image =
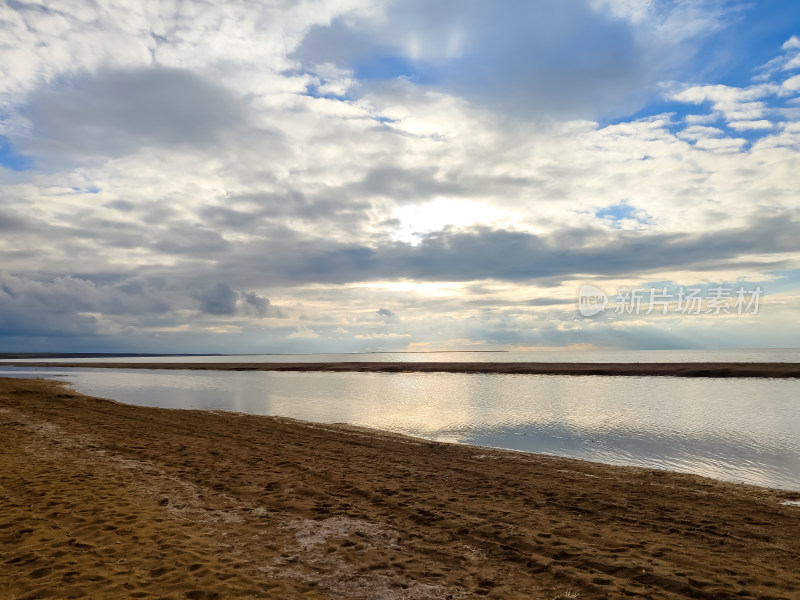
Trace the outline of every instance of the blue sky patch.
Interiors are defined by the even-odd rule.
[[[357,78],[361,80],[388,80],[404,78],[421,85],[431,85],[437,83],[438,79],[433,68],[422,61],[417,61],[401,56],[389,54],[379,54],[366,57],[354,63],[353,70]]]
[[[12,145],[4,137],[0,137],[0,166],[15,171],[25,171],[33,169],[33,162],[32,158],[24,155],[18,154]]]
[[[781,53],[781,47],[791,36],[799,34],[800,16],[800,2],[795,1],[766,0],[765,1],[734,5],[735,9],[727,26],[704,40],[697,55],[695,62],[696,71],[703,80],[729,86],[746,86],[750,84],[757,69],[765,64]]]
[[[639,223],[643,224],[647,223],[650,219],[634,208],[625,202],[620,203],[603,208],[594,213],[595,217],[617,224],[622,221],[627,220],[633,220]]]

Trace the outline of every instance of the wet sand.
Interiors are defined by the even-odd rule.
[[[0,378],[0,598],[189,598],[304,598],[441,599],[454,598],[553,599],[800,598],[800,507],[780,503],[800,500],[800,493],[724,483],[696,476],[419,440],[365,429],[241,414],[138,407],[82,396],[60,382]]]
[[[202,363],[176,363],[108,362],[26,362],[0,361],[0,366],[6,365],[34,367],[69,368],[73,367],[92,368],[247,371],[292,371],[359,372],[429,372],[570,375],[707,377],[725,378],[730,377],[794,378],[800,377],[800,364],[795,363],[554,363],[508,362],[318,362]]]

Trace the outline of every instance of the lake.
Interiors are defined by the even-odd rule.
[[[326,373],[181,371],[93,369],[44,369],[0,367],[0,376],[43,376],[67,380],[82,393],[145,406],[235,411],[329,423],[339,422],[387,430],[434,440],[546,453],[613,464],[642,466],[695,473],[729,481],[800,490],[800,379],[740,379],[473,374],[453,373]],[[348,360],[375,360],[374,355],[346,355]],[[506,353],[490,354],[488,360],[507,360]],[[424,353],[428,360],[444,360]]]

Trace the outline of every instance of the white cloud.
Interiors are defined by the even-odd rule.
[[[782,46],[782,50],[789,50],[796,49],[800,50],[800,37],[795,35],[790,37]]]
[[[371,332],[373,333],[361,334],[357,334],[355,337],[358,339],[367,339],[386,340],[397,339],[410,338],[413,336],[409,333],[385,333]]]
[[[696,104],[710,102],[714,110],[720,112],[728,121],[762,118],[766,111],[766,104],[760,100],[775,93],[780,89],[775,84],[767,83],[744,88],[722,85],[692,86],[673,91],[668,95],[671,99],[681,102]]]
[[[319,334],[309,328],[305,326],[299,326],[291,333],[286,337],[289,339],[305,339],[305,340],[318,338]]]
[[[797,75],[788,79],[784,81],[782,85],[783,89],[789,92],[800,90],[800,75]]]
[[[0,4],[0,19],[4,24],[4,44],[0,50],[0,106],[13,104],[43,81],[52,81],[64,76],[94,71],[101,68],[114,69],[150,66],[185,69],[221,79],[239,89],[262,92],[264,83],[281,81],[280,72],[294,65],[286,56],[313,25],[328,23],[332,19],[365,6],[367,2],[359,0],[311,0],[304,2],[284,0],[268,3],[233,0],[222,5],[209,2],[182,2],[175,0],[153,3],[130,3],[123,0],[111,0],[100,11],[83,2],[71,1],[60,2],[56,8],[33,4]]]
[[[775,126],[772,122],[762,119],[763,120],[749,121],[733,121],[727,124],[728,126],[738,131],[771,129]]]
[[[701,139],[697,141],[696,146],[703,149],[707,150],[723,152],[737,152],[741,146],[745,144],[747,140],[734,138],[726,138],[722,139]]]
[[[597,10],[607,9],[615,16],[628,19],[635,23],[640,23],[653,13],[655,3],[654,0],[592,0],[591,5]]]
[[[717,138],[725,134],[720,128],[696,125],[693,125],[679,132],[677,136],[682,139],[691,141],[695,141],[706,138]]]
[[[762,81],[776,78],[782,75],[784,71],[789,71],[800,68],[800,43],[797,36],[793,36],[782,45],[783,53],[769,61],[759,69],[760,73],[759,72],[753,80]]]
[[[293,55],[306,69],[327,61],[365,73],[365,89],[405,77],[412,81],[423,80],[426,88],[467,99],[470,103],[530,119],[554,116],[558,118],[592,118],[631,113],[642,107],[660,80],[681,74],[699,48],[701,39],[723,26],[732,16],[715,0],[693,3],[582,0],[568,3],[552,0],[530,3],[501,0],[490,5],[478,0],[453,1],[390,0],[376,4],[378,10],[333,20],[328,25],[313,27]]]
[[[712,114],[689,114],[684,116],[684,121],[689,124],[695,124],[702,125],[706,124],[713,123],[719,120],[718,117]]]

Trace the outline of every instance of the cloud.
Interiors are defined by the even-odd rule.
[[[797,332],[797,283],[791,274],[800,267],[796,238],[800,134],[795,41],[787,40],[779,55],[755,73],[725,62],[726,49],[749,50],[753,40],[725,27],[745,15],[768,27],[758,5],[721,1],[679,2],[611,0],[526,2],[316,0],[312,3],[230,1],[223,6],[210,3],[109,4],[104,10],[13,3],[0,6],[9,44],[0,49],[0,256],[3,268],[0,317],[9,344],[74,344],[93,347],[270,351],[400,349],[417,342],[429,347],[579,344],[632,346],[698,344],[688,323],[582,323],[573,307],[575,286],[590,280],[605,285],[753,280],[783,287],[782,311],[764,320],[764,340],[782,340]],[[705,342],[757,338],[744,324],[704,329]]]
[[[0,273],[0,335],[25,334],[36,337],[82,335],[91,337],[114,335],[125,331],[132,335],[139,335],[152,328],[164,330],[180,328],[186,317],[199,309],[204,315],[237,320],[252,318],[288,318],[283,308],[274,305],[265,297],[254,292],[242,292],[232,289],[227,283],[221,283],[192,292],[193,283],[168,283],[163,279],[137,276],[105,283],[99,276],[96,281],[75,276],[63,276],[50,279],[38,279]]]
[[[217,232],[198,224],[189,225],[181,222],[169,225],[166,230],[158,234],[158,238],[153,247],[158,251],[168,254],[181,254],[195,256],[209,255],[214,256],[225,250],[229,247],[229,242]]]
[[[785,215],[750,221],[746,227],[725,228],[703,233],[670,233],[594,227],[557,229],[545,235],[483,227],[432,232],[421,237],[418,244],[388,241],[378,246],[338,243],[322,240],[285,240],[280,243],[301,250],[292,255],[278,246],[255,260],[247,256],[222,259],[209,272],[236,278],[240,272],[256,284],[279,283],[283,285],[340,284],[385,280],[440,281],[467,281],[490,280],[510,281],[551,280],[564,281],[589,273],[595,276],[630,276],[640,272],[654,272],[693,268],[716,271],[750,268],[752,256],[769,255],[773,261],[763,263],[763,268],[777,268],[783,258],[789,262],[797,259],[797,250],[793,234],[797,221]],[[254,275],[256,268],[264,275]]]
[[[383,308],[381,308],[375,313],[382,317],[386,320],[391,320],[395,318],[397,314],[390,310]]]
[[[796,75],[784,81],[782,85],[783,90],[790,92],[794,92],[800,90],[800,75]]]
[[[408,333],[386,333],[374,332],[372,333],[362,334],[358,334],[355,336],[357,339],[380,340],[405,339],[413,337]]]
[[[0,336],[46,336],[67,337],[80,335],[105,336],[117,334],[130,329],[131,324],[147,314],[155,318],[171,310],[169,294],[160,289],[157,282],[149,282],[136,278],[111,285],[99,287],[90,281],[70,276],[41,281],[0,273]]]
[[[737,86],[716,84],[708,85],[663,84],[666,89],[667,98],[683,103],[701,104],[710,103],[716,118],[724,117],[730,127],[738,130],[751,129],[765,129],[774,125],[768,118],[775,118],[786,112],[786,106],[800,88],[800,75],[787,76],[786,71],[793,69],[791,54],[793,47],[790,40],[783,46],[784,53],[761,68],[760,73],[753,79],[758,82],[749,86]]]
[[[299,326],[292,332],[286,337],[289,339],[298,339],[309,340],[318,338],[319,334],[306,326]]]
[[[721,138],[719,139],[701,139],[696,142],[696,147],[706,150],[719,153],[738,153],[742,147],[747,143],[747,140],[740,138]]]
[[[782,50],[800,50],[800,37],[796,36],[793,36],[785,42],[782,46]]]
[[[767,80],[780,76],[782,72],[794,70],[800,68],[800,38],[794,35],[785,41],[781,48],[783,53],[769,61],[759,69],[759,73],[755,77],[756,80]]]
[[[222,137],[244,124],[248,107],[235,95],[223,87],[187,70],[160,68],[132,68],[123,70],[107,70],[62,79],[39,88],[27,98],[24,114],[30,122],[30,130],[27,136],[15,140],[28,152],[70,156],[110,157],[132,153],[147,147],[178,147],[187,146],[207,149],[220,143]]]
[[[88,279],[72,276],[61,276],[46,280],[40,280],[6,274],[0,274],[0,302],[6,309],[21,310],[32,313],[57,314],[96,313],[108,315],[129,315],[158,314],[170,311],[173,303],[169,293],[162,281],[134,277],[106,285],[98,285]]]
[[[729,123],[728,126],[737,131],[757,130],[770,129],[774,127],[774,124],[768,120],[762,119],[763,120],[749,121],[734,121]]]
[[[201,292],[198,296],[203,311],[209,314],[216,315],[232,315],[236,313],[236,306],[239,296],[230,286],[224,283],[218,283],[214,288]]]
[[[263,318],[276,318],[283,319],[287,318],[287,313],[281,308],[273,305],[269,299],[254,292],[238,292],[226,283],[217,283],[214,287],[205,289],[194,295],[200,302],[201,309],[205,314],[221,316],[241,316]]]
[[[253,292],[245,292],[241,294],[242,305],[245,312],[261,318],[268,317],[280,318],[284,319],[288,317],[287,313],[282,309],[273,305],[268,298],[259,295]]]
[[[760,100],[775,93],[778,88],[772,84],[762,84],[745,88],[722,85],[690,86],[671,94],[671,98],[680,102],[699,104],[706,102],[711,102],[714,110],[720,112],[727,120],[752,120],[759,119],[764,116],[766,109],[766,104]]]
[[[399,244],[373,252],[353,250],[330,255],[328,273],[345,275],[351,265],[362,277],[369,273],[374,278],[390,276],[409,279],[464,281],[486,279],[519,280],[556,277],[562,279],[571,279],[583,272],[604,276],[623,276],[638,272],[715,263],[721,268],[729,268],[728,261],[735,262],[752,254],[795,255],[797,251],[792,232],[798,223],[783,218],[775,218],[753,223],[746,229],[723,230],[701,235],[673,235],[626,232],[614,237],[590,230],[563,230],[546,237],[511,231],[480,229],[464,232],[440,232],[426,236],[418,247]],[[351,256],[358,257],[354,264],[347,259]]]
[[[718,138],[726,133],[723,130],[716,127],[711,127],[699,125],[692,125],[677,133],[677,136],[682,139],[695,142],[701,139]]]
[[[629,112],[641,105],[658,81],[677,74],[678,68],[694,52],[692,37],[713,31],[725,16],[709,2],[693,13],[661,2],[655,10],[632,10],[613,3],[610,12],[603,3],[549,1],[532,3],[509,0],[488,4],[475,0],[462,1],[444,0],[389,1],[384,14],[349,15],[311,28],[294,55],[305,67],[331,63],[350,69],[367,89],[369,82],[401,78],[504,111],[524,116],[592,117]]]

